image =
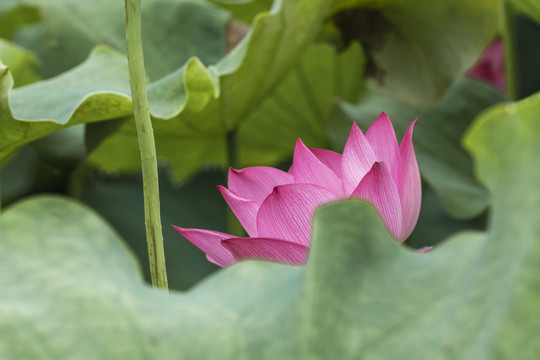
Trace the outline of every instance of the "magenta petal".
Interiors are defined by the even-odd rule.
[[[337,195],[343,195],[342,184],[336,173],[323,163],[304,145],[300,139],[298,139],[295,147],[293,160],[294,166],[294,182],[299,183],[316,184],[334,192]]]
[[[292,175],[278,169],[267,167],[252,167],[240,170],[230,169],[228,180],[228,188],[240,197],[249,200],[254,200],[262,202],[272,191],[275,186],[293,183],[294,180]]]
[[[402,213],[400,200],[396,185],[389,171],[384,163],[380,162],[376,162],[371,169],[362,180],[351,196],[365,200],[372,204],[379,213],[385,224],[394,238],[399,241],[405,240],[400,237],[402,225]]]
[[[402,206],[403,222],[400,238],[405,239],[411,234],[417,222],[419,216],[421,204],[422,191],[420,174],[412,142],[413,129],[418,120],[414,120],[409,126],[400,145],[401,159],[400,180],[398,184],[398,189],[400,196]]]
[[[423,254],[430,252],[433,248],[432,246],[425,246],[427,247],[423,247],[416,250],[416,253]]]
[[[322,187],[311,184],[291,184],[276,187],[270,196],[268,196],[262,204],[257,215],[257,229],[260,237],[283,239],[291,241],[305,246],[309,246],[313,214],[318,206],[336,199],[336,195],[332,192]]]
[[[324,164],[329,168],[334,171],[337,176],[341,179],[341,159],[342,155],[330,150],[314,148],[310,148],[311,152]]]
[[[382,112],[369,128],[365,135],[371,146],[377,158],[377,161],[383,161],[389,168],[394,179],[397,183],[399,171],[400,159],[400,152],[394,129],[390,120],[386,113]]]
[[[292,242],[278,239],[260,238],[233,238],[222,242],[222,243],[233,255],[236,261],[247,259],[254,259],[265,260],[289,264],[301,265],[304,264],[308,253],[308,247]]]
[[[476,78],[483,80],[497,88],[500,92],[505,92],[506,86],[506,79],[504,65],[504,46],[501,39],[497,39],[485,50],[476,64],[467,72],[467,76]]]
[[[204,252],[205,252],[209,261],[219,266],[224,267],[228,266],[234,263],[235,259],[231,252],[221,244],[222,241],[234,237],[228,234],[208,230],[183,228],[172,225],[172,227],[188,240]]]
[[[231,209],[242,225],[248,234],[253,237],[258,236],[256,222],[257,213],[260,206],[262,202],[251,200],[247,200],[239,197],[231,191],[226,188],[222,186],[218,186],[218,188]]]
[[[375,154],[368,141],[356,123],[353,123],[350,134],[345,146],[342,158],[342,172],[343,188],[345,192],[345,195],[349,196],[356,188],[362,179],[370,170],[376,160]]]

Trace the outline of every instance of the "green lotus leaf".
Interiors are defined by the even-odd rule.
[[[39,11],[40,21],[30,26],[19,28],[12,39],[23,47],[35,52],[42,62],[40,72],[43,77],[48,78],[58,75],[80,64],[96,45],[106,45],[125,53],[125,22],[124,5],[122,1],[95,0],[90,2],[82,0],[30,0],[25,2],[26,7],[33,7]],[[142,4],[145,65],[150,79],[156,80],[172,72],[181,66],[192,56],[197,55],[206,63],[214,63],[224,56],[226,51],[225,31],[229,16],[228,12],[204,1],[190,0],[145,0]]]
[[[109,48],[97,47],[87,60],[76,68],[57,77],[12,90],[13,79],[6,66],[0,65],[0,164],[2,164],[24,144],[74,125],[125,117],[133,113],[130,96],[127,63],[123,55]]]

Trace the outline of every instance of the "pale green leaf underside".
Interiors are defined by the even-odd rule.
[[[85,62],[73,70],[55,78],[24,87],[11,90],[13,82],[10,72],[4,67],[0,68],[0,164],[4,163],[9,157],[23,145],[31,141],[45,136],[69,126],[124,117],[132,113],[132,109],[127,71],[127,64],[123,56],[115,51],[104,47],[98,47]]]
[[[90,1],[80,0],[25,0],[26,12],[39,11],[39,22],[26,27],[20,27],[13,35],[14,41],[37,54],[42,62],[41,73],[46,79],[55,76],[81,63],[96,45],[106,45],[125,53],[125,18],[123,1],[97,0]],[[226,51],[225,31],[227,22],[231,19],[228,12],[206,2],[197,0],[144,0],[142,4],[142,35],[144,40],[145,64],[150,79],[156,80],[175,70],[187,61],[192,55],[197,55],[206,63],[214,63],[224,56]],[[11,8],[8,6],[4,9],[0,8],[0,16]]]
[[[473,152],[479,175],[492,194],[493,206],[486,232],[464,233],[452,237],[427,254],[417,254],[394,242],[371,207],[356,200],[328,205],[318,211],[315,219],[312,249],[306,267],[298,267],[252,262],[242,263],[220,272],[189,292],[167,294],[152,290],[142,283],[130,255],[115,234],[91,211],[67,200],[47,197],[28,200],[7,210],[0,219],[0,285],[4,292],[0,300],[1,357],[7,359],[51,358],[62,359],[124,358],[137,359],[277,359],[476,359],[480,360],[515,359],[535,360],[540,350],[540,278],[540,224],[536,218],[540,197],[532,191],[539,182],[540,124],[537,120],[540,96],[522,102],[498,107],[480,117],[466,137],[467,147]]]

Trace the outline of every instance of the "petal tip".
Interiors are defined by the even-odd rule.
[[[354,121],[351,127],[351,132],[350,130],[351,134],[353,131],[358,131],[362,132],[356,121]]]
[[[376,119],[375,121],[380,120],[378,121],[383,121],[391,123],[390,119],[387,113],[383,111],[382,111]]]
[[[415,251],[416,253],[423,254],[430,252],[433,248],[433,246],[427,246],[420,248]]]
[[[184,228],[174,225],[170,225],[171,227],[177,231],[177,232],[182,233],[182,232],[184,229]]]

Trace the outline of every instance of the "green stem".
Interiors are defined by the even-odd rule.
[[[238,169],[239,165],[239,160],[237,144],[237,130],[232,128],[227,134],[227,148],[228,164],[230,168]],[[243,236],[244,232],[243,228],[230,208],[228,211],[228,230],[229,234],[237,236]]]
[[[503,16],[503,25],[502,29],[503,33],[504,54],[505,62],[505,69],[507,85],[507,94],[510,99],[514,101],[519,100],[519,86],[516,56],[517,52],[515,32],[514,15],[511,5],[508,0],[501,0],[501,8]]]
[[[162,230],[160,214],[159,191],[157,161],[153,131],[148,106],[141,34],[141,0],[125,0],[126,22],[126,40],[128,59],[128,64],[134,112],[141,158],[144,194],[145,221],[152,285],[159,288],[168,289]]]

